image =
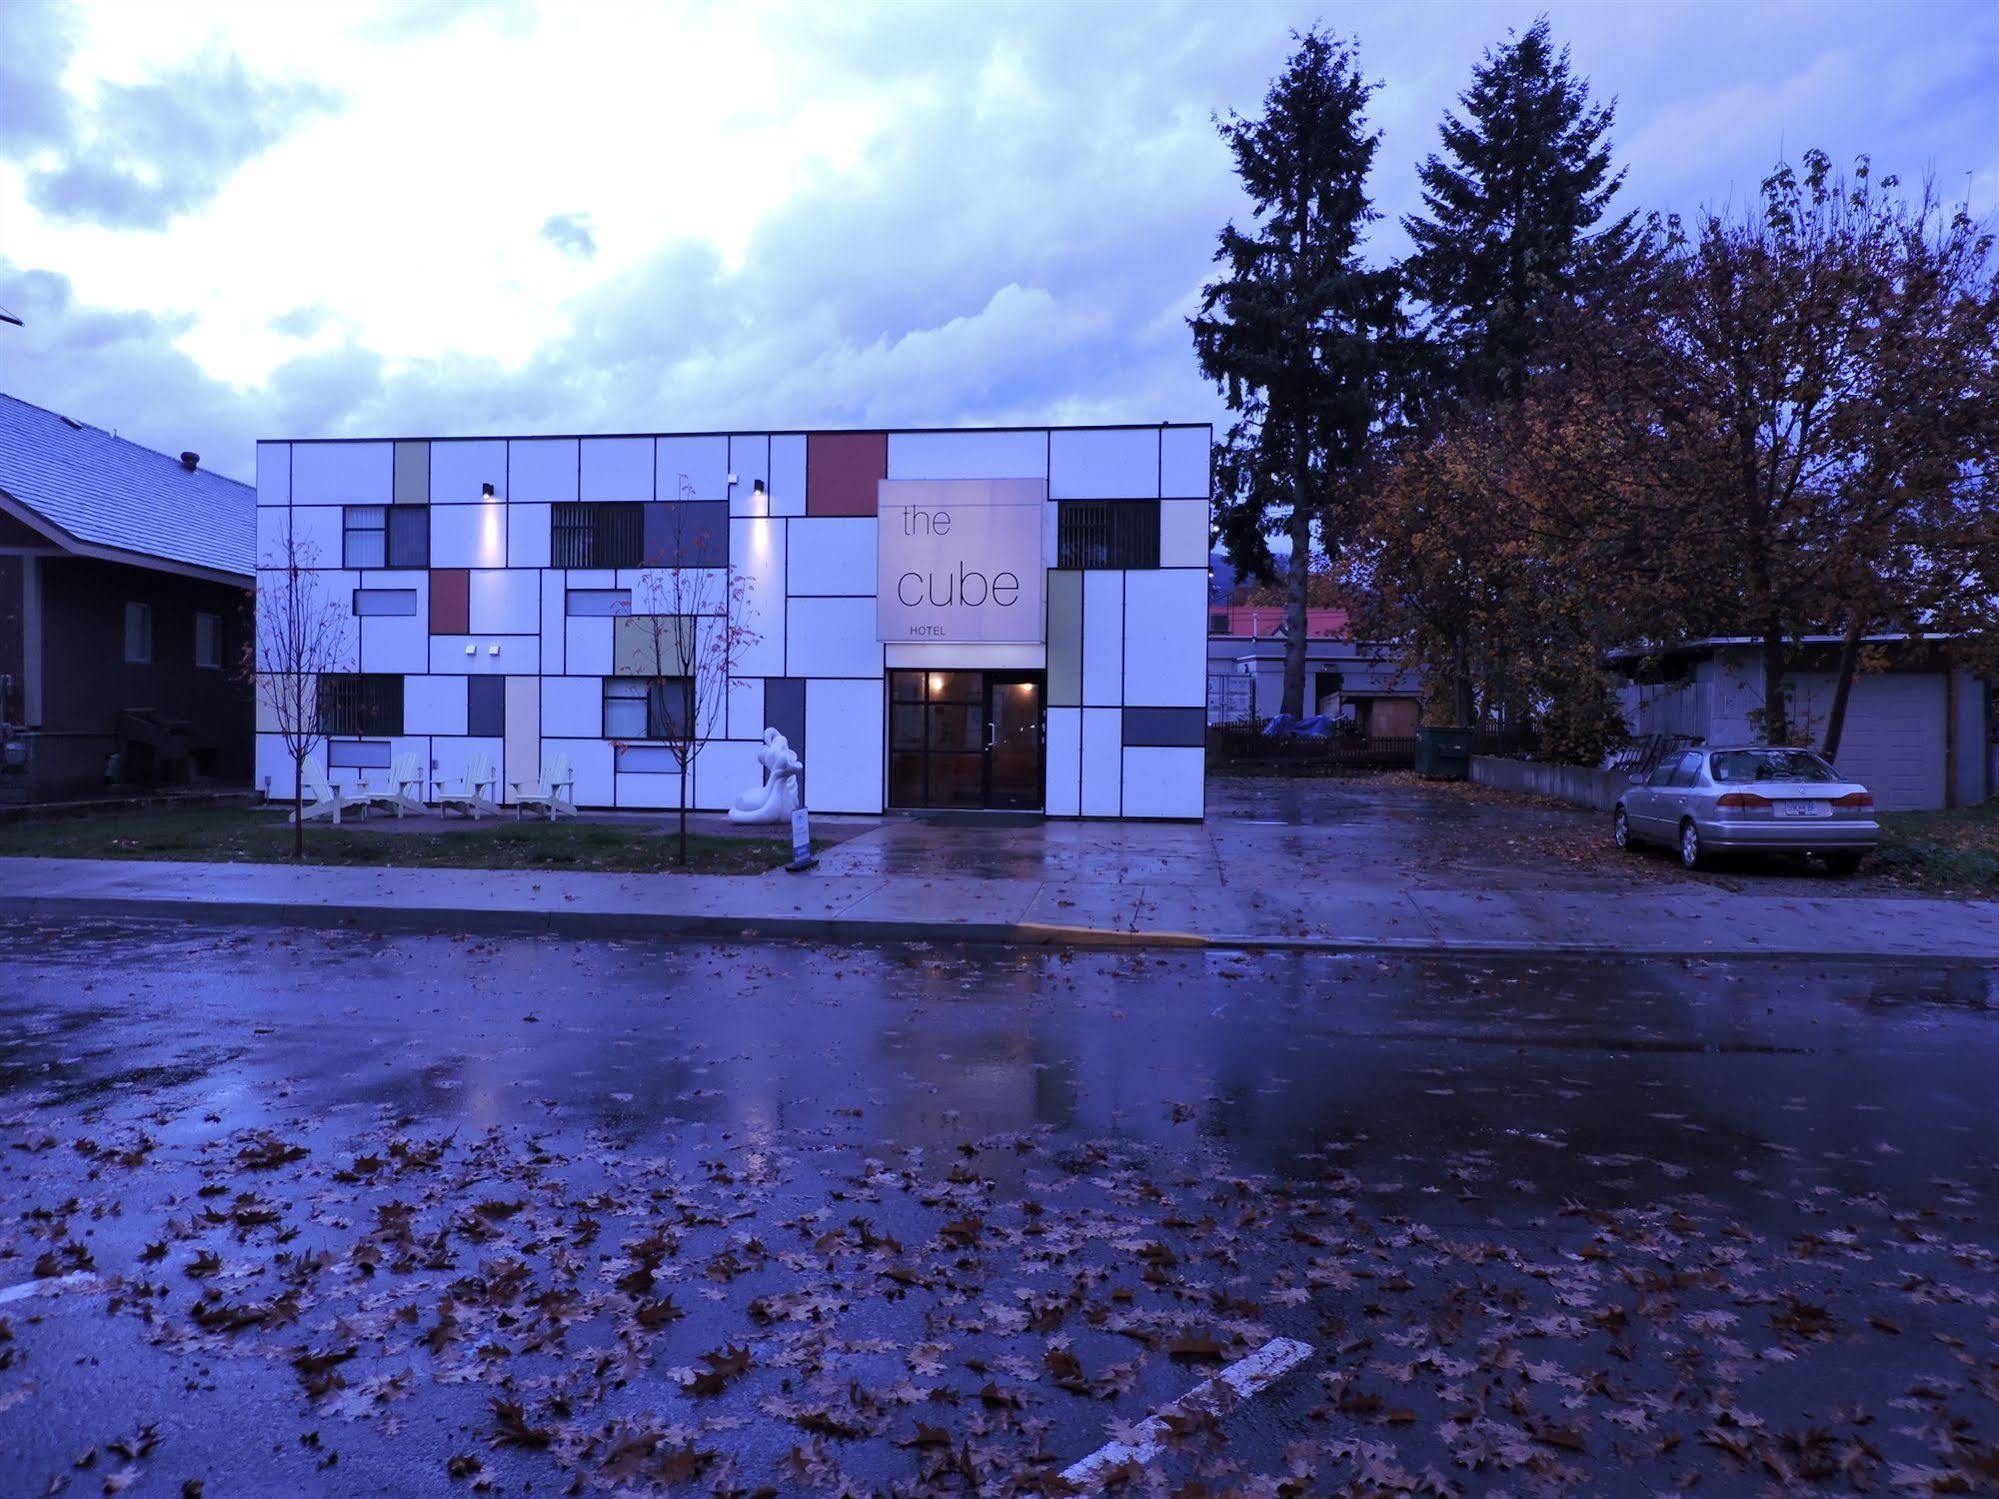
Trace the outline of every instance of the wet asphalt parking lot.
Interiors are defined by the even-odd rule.
[[[0,948],[0,1494],[1066,1493],[1061,1472],[1228,1365],[1283,1337],[1313,1351],[1262,1393],[1181,1410],[1150,1458],[1099,1469],[1091,1491],[1174,1494],[1853,1491],[1976,1493],[1999,1483],[1999,1299],[1995,1105],[1999,975],[1975,967],[1579,961],[477,940],[124,923],[12,926]]]

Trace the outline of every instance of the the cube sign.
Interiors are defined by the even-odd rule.
[[[1045,483],[1037,478],[984,480],[884,480],[879,483],[878,636],[884,642],[1041,642],[1044,634],[1044,569]]]

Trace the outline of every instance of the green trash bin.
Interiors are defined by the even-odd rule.
[[[1425,778],[1461,780],[1469,779],[1472,731],[1464,728],[1426,727],[1419,729],[1414,770]]]

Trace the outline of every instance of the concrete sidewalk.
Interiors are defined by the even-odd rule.
[[[1456,952],[1563,952],[1626,956],[1870,958],[1999,961],[1999,902],[1745,894],[1692,884],[1668,891],[1420,888],[1380,879],[1291,882],[1280,888],[1182,882],[1060,880],[826,873],[719,876],[546,873],[19,858],[0,860],[0,908],[14,917],[169,916],[206,920],[454,932],[952,941]]]

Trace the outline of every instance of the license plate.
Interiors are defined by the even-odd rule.
[[[1791,800],[1775,802],[1773,811],[1777,817],[1801,818],[1827,817],[1831,815],[1831,802],[1824,800]]]

